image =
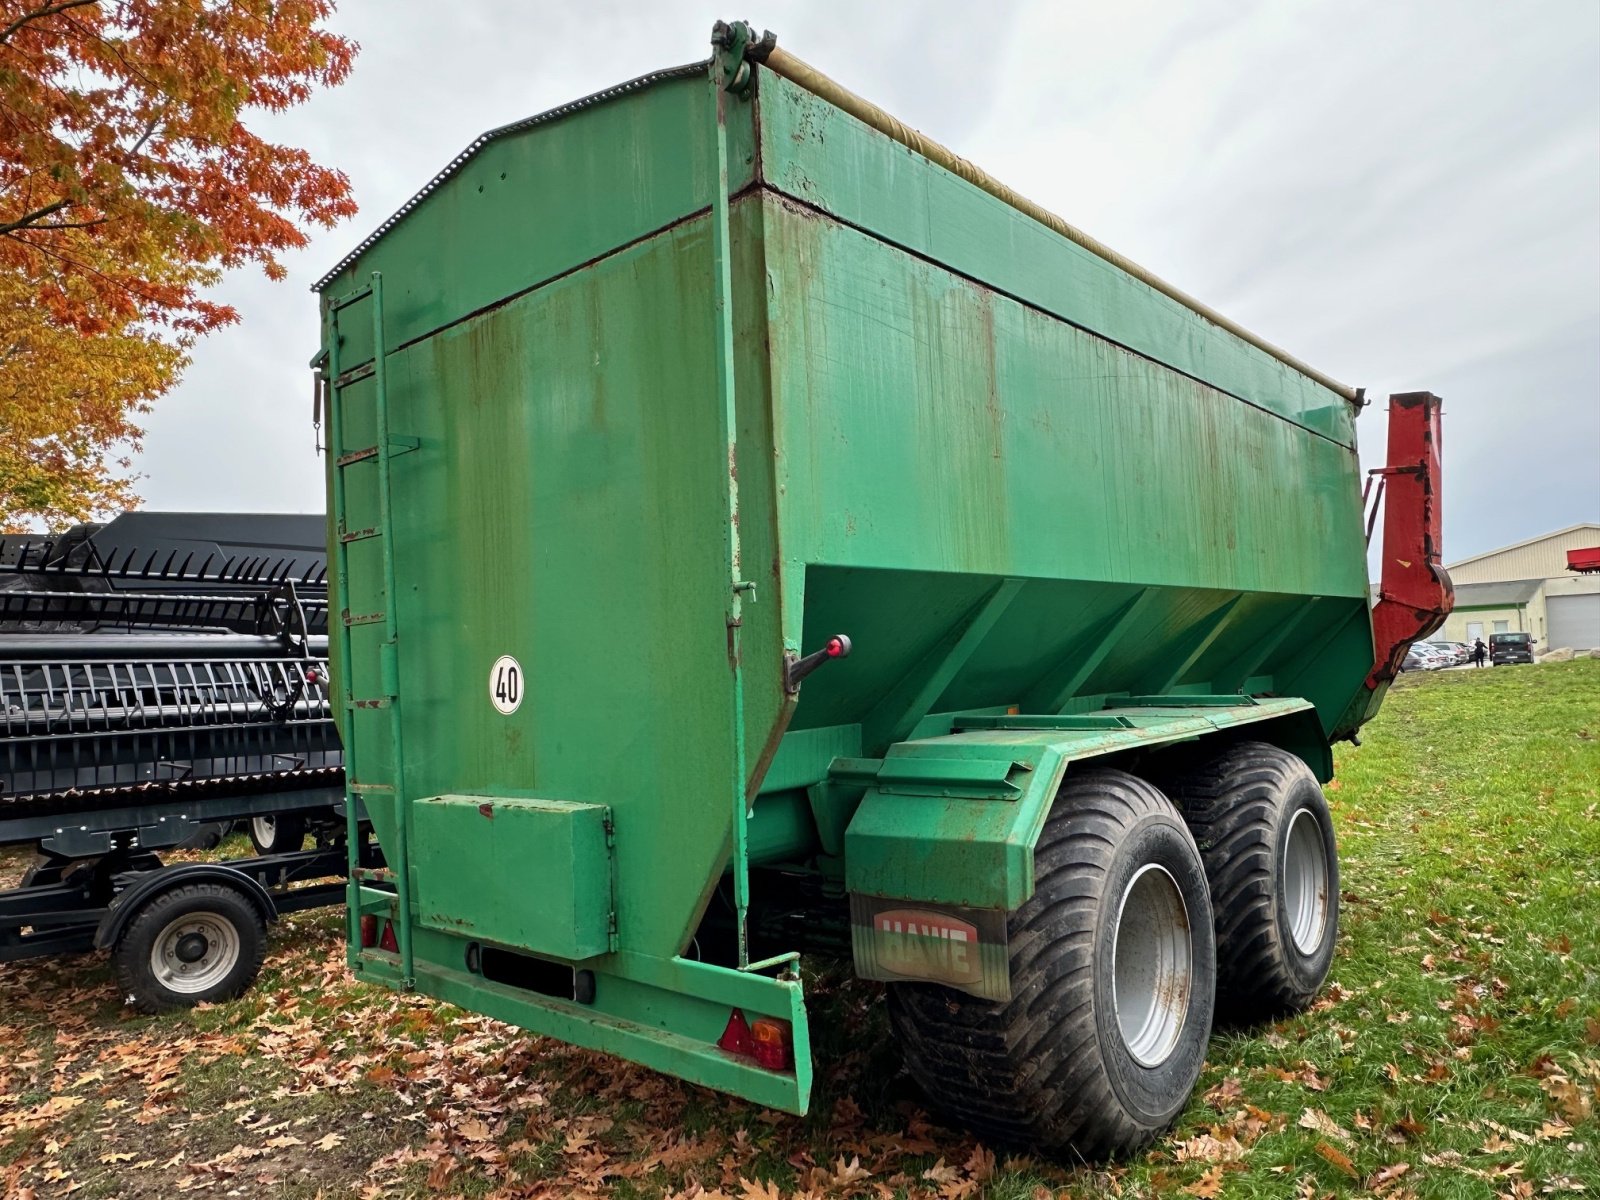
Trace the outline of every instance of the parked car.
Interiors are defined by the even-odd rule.
[[[1491,665],[1497,666],[1524,663],[1530,664],[1534,661],[1532,636],[1524,632],[1497,632],[1490,635],[1489,649]]]
[[[1464,643],[1442,640],[1432,640],[1424,644],[1445,654],[1449,659],[1450,665],[1462,665],[1470,661],[1470,648]]]
[[[1437,648],[1425,642],[1419,642],[1414,645],[1411,652],[1418,657],[1420,669],[1432,671],[1451,665],[1449,656]]]
[[[1417,642],[1409,649],[1406,657],[1402,664],[1402,671],[1418,670],[1433,671],[1452,665],[1451,657],[1446,653],[1426,642]]]

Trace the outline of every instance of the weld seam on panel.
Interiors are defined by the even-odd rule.
[[[1009,299],[1027,309],[1078,330],[1140,359],[1161,367],[1219,394],[1228,397],[1331,443],[1353,454],[1356,448],[1313,428],[1136,348],[1008,290],[987,282],[927,253],[892,239],[773,185],[769,180],[756,185],[760,190],[790,202],[824,219],[853,230],[883,245],[894,248],[970,283],[988,293]]]

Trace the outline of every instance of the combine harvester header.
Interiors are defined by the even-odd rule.
[[[252,981],[262,957],[265,924],[280,913],[340,898],[347,850],[333,835],[343,797],[342,755],[327,696],[327,574],[320,515],[129,513],[103,525],[81,525],[57,537],[0,542],[0,845],[30,845],[37,857],[18,887],[0,892],[0,961],[109,948],[126,994],[147,1010],[234,996]],[[230,864],[163,865],[159,853],[225,832],[245,821],[261,857]],[[326,846],[301,850],[309,827]]]

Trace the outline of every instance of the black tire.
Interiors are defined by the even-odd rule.
[[[300,814],[281,814],[265,814],[251,819],[245,823],[249,838],[257,855],[261,856],[299,851],[303,846],[307,830],[306,818]]]
[[[217,882],[180,885],[146,899],[124,929],[111,954],[123,994],[142,1012],[153,1013],[236,998],[254,982],[264,958],[266,939],[264,918],[253,902],[238,889]],[[187,980],[170,970],[158,970],[152,958],[159,942],[179,960],[198,950],[202,957],[182,964],[177,970],[194,969],[199,973]],[[199,943],[184,940],[198,935]]]
[[[1314,775],[1298,756],[1265,743],[1247,742],[1234,745],[1201,766],[1169,782],[1169,792],[1187,818],[1206,866],[1217,932],[1218,1019],[1242,1024],[1302,1010],[1311,1003],[1331,968],[1338,928],[1339,872],[1334,830],[1326,799]],[[1297,866],[1289,866],[1292,830]]]
[[[888,1009],[909,1070],[935,1108],[955,1124],[1004,1145],[1097,1158],[1136,1150],[1158,1135],[1184,1107],[1202,1068],[1211,1025],[1214,984],[1214,947],[1204,870],[1190,833],[1169,801],[1150,784],[1119,771],[1091,770],[1068,775],[1035,849],[1036,893],[1007,919],[1012,999],[999,1004],[934,984],[891,984]],[[1117,932],[1131,884],[1152,864],[1165,872],[1147,879],[1182,900],[1184,912],[1167,925],[1191,964],[1186,994],[1171,1010],[1177,1023],[1154,1065],[1141,1065],[1119,1027],[1115,989]]]

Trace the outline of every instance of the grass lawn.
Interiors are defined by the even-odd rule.
[[[1269,1028],[1217,1032],[1196,1097],[1174,1130],[1146,1154],[1125,1164],[1071,1167],[1006,1156],[929,1122],[890,1045],[876,988],[830,973],[811,982],[818,1068],[811,1116],[795,1119],[457,1011],[346,981],[339,914],[328,910],[280,922],[262,981],[238,1002],[155,1019],[124,1009],[104,963],[93,959],[0,966],[0,1196],[360,1196],[869,1197],[1242,1196],[1529,1197],[1600,1190],[1600,660],[1403,678],[1358,748],[1342,747],[1330,796],[1343,847],[1343,932],[1330,983],[1312,1012]]]

